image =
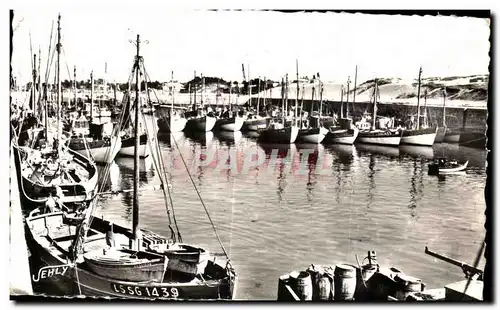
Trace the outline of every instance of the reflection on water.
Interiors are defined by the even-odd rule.
[[[460,268],[436,261],[424,253],[425,245],[435,251],[462,261],[472,263],[484,237],[484,219],[485,151],[440,143],[432,148],[403,146],[399,148],[370,145],[271,145],[259,144],[245,134],[234,140],[234,135],[214,137],[212,132],[175,136],[179,149],[171,145],[171,138],[160,137],[163,161],[166,163],[176,217],[185,241],[209,248],[213,252],[219,252],[219,247],[179,155],[182,155],[218,230],[222,241],[231,255],[232,263],[239,275],[237,299],[276,299],[278,277],[290,271],[306,268],[311,263],[319,264],[354,263],[354,253],[359,255],[369,250],[377,250],[380,264],[397,267],[406,273],[421,278],[431,289],[464,278]],[[143,227],[169,236],[164,200],[161,191],[140,191],[140,222]],[[470,161],[465,175],[448,175],[445,179],[427,175],[428,162],[439,156]],[[121,194],[107,200],[100,212],[112,220],[130,225],[131,194]],[[120,184],[121,188],[130,188],[133,175],[133,161],[127,158],[116,158],[120,170],[112,184]],[[159,183],[158,175],[146,171],[148,166],[141,164],[141,187]]]

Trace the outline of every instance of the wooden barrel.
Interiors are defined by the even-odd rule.
[[[331,283],[329,277],[325,275],[324,275],[319,278],[319,279],[317,283],[318,293],[318,300],[323,301],[330,300],[331,294]]]
[[[422,281],[420,279],[402,274],[399,274],[395,276],[395,280],[398,284],[399,288],[396,292],[396,296],[395,297],[399,300],[406,300],[406,299],[410,294],[414,292],[418,292],[422,291],[423,287]]]
[[[355,294],[357,281],[356,280],[356,269],[351,266],[343,264],[337,264],[334,273],[334,283],[335,291],[334,300],[352,300]]]
[[[301,301],[302,300],[312,300],[313,290],[311,277],[309,273],[304,271],[301,271],[297,277],[296,282],[296,288],[297,294]]]

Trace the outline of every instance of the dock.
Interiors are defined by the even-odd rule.
[[[26,243],[23,218],[20,199],[20,195],[15,165],[13,155],[13,150],[11,147],[10,166],[10,205],[9,209],[10,225],[10,238],[9,281],[10,295],[33,295],[33,291],[30,274],[29,257],[29,252]]]

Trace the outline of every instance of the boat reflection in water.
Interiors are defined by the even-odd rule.
[[[207,132],[199,131],[192,131],[190,132],[186,132],[185,135],[189,140],[191,140],[192,144],[199,144],[203,146],[207,146],[211,145],[212,142],[214,137],[214,133],[211,131],[205,131]]]
[[[433,147],[428,146],[406,145],[400,145],[399,148],[400,151],[400,155],[407,155],[414,158],[424,158],[428,160],[432,160],[434,157],[434,151]]]
[[[252,139],[257,139],[260,135],[258,131],[248,131],[244,132],[245,135],[246,136]]]
[[[371,144],[357,143],[359,144],[355,144],[356,150],[361,153],[367,153],[381,155],[389,157],[399,157],[400,153],[399,147],[387,146],[375,145]]]
[[[356,148],[352,145],[346,144],[335,144],[333,145],[329,145],[325,147],[326,152],[332,155],[332,159],[333,165],[344,165],[349,169],[354,160],[355,156],[355,152]]]
[[[241,131],[224,131],[220,130],[222,131],[218,131],[215,135],[218,140],[224,144],[231,145],[237,144],[241,139],[243,135]]]
[[[159,134],[158,137],[158,141],[169,147],[175,146],[176,143],[179,146],[183,145],[186,141],[186,137],[184,132],[176,132],[174,133],[167,133]]]

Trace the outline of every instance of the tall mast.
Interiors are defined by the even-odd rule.
[[[90,120],[92,123],[93,114],[93,110],[94,92],[94,85],[93,72],[92,70],[90,74],[91,86],[91,94],[90,111]]]
[[[175,72],[171,71],[171,86],[172,96],[171,113],[173,113],[174,103],[174,95],[175,97],[174,84],[173,82],[174,78],[174,73]]]
[[[33,68],[32,72],[33,76],[32,89],[31,93],[32,97],[32,109],[35,116],[36,114],[36,98],[37,94],[36,90],[37,80],[36,59],[36,54],[34,54],[33,57]]]
[[[76,73],[76,64],[74,67],[74,102],[76,108],[77,105],[77,90]]]
[[[139,173],[139,156],[140,138],[138,130],[139,118],[139,97],[140,93],[139,89],[140,85],[139,81],[140,59],[140,37],[138,34],[136,43],[137,53],[135,63],[136,76],[135,107],[134,137],[135,141],[134,156],[134,176],[133,199],[133,239],[137,242],[134,246],[138,251],[140,246],[137,241],[137,237],[139,222],[139,197],[138,193]]]
[[[323,96],[322,98],[323,92],[323,84],[320,79],[319,84],[319,91],[320,103],[319,118],[318,127],[319,127],[321,123],[322,112]]]
[[[347,85],[346,103],[346,118],[350,117],[349,116],[349,97],[350,87],[351,79],[350,81],[350,76],[348,76]]]
[[[286,117],[288,117],[288,73],[286,74],[285,83],[285,103]]]
[[[196,71],[194,71],[194,78],[193,82],[194,92],[194,103],[193,103],[195,106],[196,108]]]
[[[355,74],[354,87],[353,91],[354,89],[353,96],[353,111],[354,109],[354,104],[356,99],[356,95],[357,81],[357,74],[358,68],[356,64],[355,70]]]
[[[315,85],[315,81],[314,79],[312,90],[311,104],[310,109],[310,113],[309,118],[311,119],[313,111],[314,101]],[[310,128],[310,123],[309,121],[308,128]]]
[[[299,87],[299,81],[298,64],[298,59],[296,59],[296,70],[297,88],[296,96],[295,107],[295,125],[297,126],[298,105]]]
[[[201,100],[202,108],[204,103],[203,96],[204,98],[204,92],[205,84],[203,74],[199,75],[201,76]]]
[[[446,95],[447,97],[446,87],[444,87],[443,92],[443,104],[442,121],[443,127],[446,127]]]
[[[259,115],[260,101],[260,90],[261,92],[260,86],[261,82],[260,84],[260,75],[258,78],[258,89],[257,104],[257,115]]]
[[[56,70],[57,84],[57,130],[58,150],[58,154],[59,152],[60,154],[62,145],[61,144],[61,133],[62,135],[61,128],[61,101],[62,97],[61,90],[60,69],[60,65],[61,41],[61,34],[60,21],[61,17],[59,13],[58,18],[58,33],[56,49],[57,51],[57,66]]]
[[[420,67],[419,71],[418,82],[417,99],[417,119],[416,128],[417,130],[420,129],[420,95],[421,81],[422,67]]]
[[[344,106],[343,101],[344,91],[344,87],[345,86],[341,85],[341,100],[340,117],[341,119],[344,118]]]
[[[376,123],[377,105],[378,87],[378,79],[375,79],[374,90],[374,97],[373,115],[372,124],[372,130],[375,130],[376,128]]]
[[[285,92],[284,85],[284,79],[282,76],[281,86],[282,104],[282,115],[283,125],[285,125],[285,98],[284,100],[285,95],[284,90]]]
[[[424,126],[427,127],[428,127],[427,110],[427,96],[428,92],[426,88],[424,91]]]
[[[303,109],[304,99],[305,87],[303,83],[302,88],[301,104],[300,111],[300,122],[299,129],[302,129],[303,125]]]

